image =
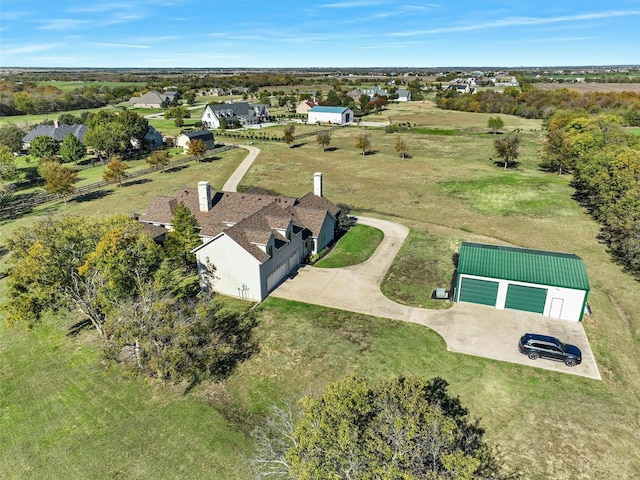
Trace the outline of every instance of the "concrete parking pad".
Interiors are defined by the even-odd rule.
[[[541,315],[513,310],[501,310],[474,304],[458,303],[448,310],[430,310],[405,306],[392,301],[381,293],[380,284],[409,232],[405,226],[389,221],[365,217],[360,217],[357,222],[383,230],[384,238],[371,258],[361,264],[345,268],[327,269],[304,266],[299,269],[297,274],[283,282],[270,296],[293,300],[385,318],[416,323],[432,328],[444,338],[450,351],[515,363],[587,377],[600,380],[600,375],[584,329],[580,322],[552,319]],[[583,352],[583,364],[573,367],[566,367],[563,363],[540,359],[534,361],[519,353],[517,346],[519,338],[526,332],[553,335],[566,342],[576,344]]]

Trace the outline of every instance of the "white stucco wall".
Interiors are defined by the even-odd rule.
[[[256,301],[262,300],[262,282],[260,276],[260,264],[256,258],[251,255],[227,235],[223,233],[199,249],[196,253],[199,265],[206,262],[207,258],[216,267],[213,289],[222,294],[235,297],[240,297],[239,288],[244,285],[243,298]]]
[[[335,227],[335,220],[329,215],[327,215],[320,230],[317,237],[316,244],[316,251],[312,252],[314,254],[319,252],[333,240]]]
[[[217,117],[214,115],[209,107],[206,107],[201,118],[201,120],[207,128],[220,128],[220,123]]]

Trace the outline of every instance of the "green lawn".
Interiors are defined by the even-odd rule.
[[[373,380],[392,375],[442,376],[484,427],[487,439],[502,450],[505,462],[522,470],[528,479],[640,479],[640,375],[639,320],[636,314],[640,286],[613,263],[597,238],[599,227],[571,198],[569,179],[539,171],[540,122],[501,115],[508,129],[521,128],[522,143],[518,165],[506,172],[491,161],[493,135],[484,135],[488,115],[438,111],[428,101],[391,106],[388,112],[394,122],[410,122],[418,127],[461,131],[456,136],[401,133],[410,143],[410,158],[401,159],[394,147],[396,135],[370,128],[373,153],[363,157],[353,143],[357,127],[333,132],[331,150],[324,153],[311,136],[294,149],[275,142],[259,143],[262,153],[241,184],[242,189],[257,187],[291,196],[300,196],[312,190],[314,172],[324,172],[324,194],[333,201],[352,204],[356,213],[405,223],[411,231],[381,287],[386,295],[403,303],[437,309],[448,303],[429,299],[434,288],[448,287],[454,270],[450,259],[462,240],[572,252],[584,258],[591,285],[589,302],[594,312],[583,323],[604,380],[600,381],[448,352],[441,337],[424,327],[270,298],[259,306],[260,324],[256,333],[261,349],[221,384],[203,383],[187,395],[172,386],[165,389],[142,380],[122,378],[118,369],[105,369],[96,363],[95,337],[87,333],[77,340],[65,337],[62,319],[28,334],[0,328],[0,476],[4,478],[248,478],[238,468],[252,444],[247,432],[273,402],[319,392],[323,386],[353,371]],[[176,172],[146,176],[144,182],[109,189],[91,199],[42,206],[27,217],[0,224],[0,246],[16,226],[28,226],[37,216],[64,213],[78,214],[143,212],[155,194],[174,195],[179,189],[207,179],[218,189],[247,153],[238,149],[223,154],[214,162],[191,163]],[[0,249],[0,273],[7,268],[7,255]],[[6,295],[6,280],[0,280],[0,299]]]
[[[350,229],[336,244],[329,254],[315,264],[315,266],[325,268],[337,268],[344,267],[361,263],[368,259],[375,251],[383,237],[383,232],[375,228],[363,225],[354,225]]]

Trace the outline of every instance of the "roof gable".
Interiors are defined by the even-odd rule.
[[[460,252],[458,267],[458,273],[517,281],[536,284],[570,288],[589,291],[589,284],[585,266],[583,260],[574,254],[535,250],[522,248],[463,242]]]

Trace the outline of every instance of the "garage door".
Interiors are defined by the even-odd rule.
[[[459,301],[467,302],[486,305],[495,306],[496,302],[499,282],[475,279],[463,277],[461,283]]]
[[[505,308],[525,311],[543,314],[547,295],[547,289],[513,284],[509,284],[508,287]]]
[[[268,275],[267,280],[267,291],[271,291],[288,273],[287,266],[288,261],[284,261],[276,267],[276,269]]]

